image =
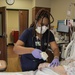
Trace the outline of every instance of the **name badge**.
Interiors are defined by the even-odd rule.
[[[41,46],[41,42],[38,41],[36,42],[35,43],[36,46]]]

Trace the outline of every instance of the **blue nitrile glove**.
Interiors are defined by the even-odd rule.
[[[59,59],[58,58],[54,58],[52,62],[50,63],[50,67],[58,66],[59,64]]]
[[[32,52],[32,54],[35,58],[42,59],[41,54],[39,53],[43,52],[39,49],[34,49]]]

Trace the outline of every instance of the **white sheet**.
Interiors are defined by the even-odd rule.
[[[43,69],[40,71],[41,70],[32,71],[20,72],[0,72],[0,75],[60,75],[58,74],[50,69],[51,68],[45,68]]]
[[[55,72],[48,68],[44,68],[42,71],[38,70],[35,72],[36,71],[32,71],[20,72],[0,72],[0,75],[60,75],[56,73]]]
[[[35,75],[60,75],[58,74],[50,69],[51,68],[44,68],[42,71],[38,70]]]
[[[0,72],[0,75],[34,75],[34,72],[32,71],[29,71],[25,72]]]

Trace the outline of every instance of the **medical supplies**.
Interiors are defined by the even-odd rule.
[[[41,52],[41,56],[43,60],[47,60],[48,56],[46,52]]]

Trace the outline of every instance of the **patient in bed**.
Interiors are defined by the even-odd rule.
[[[43,71],[44,68],[47,68],[47,69],[45,69],[47,71],[48,68],[48,72],[47,73],[50,75],[53,75],[53,74],[49,74],[49,72],[51,72],[51,70],[57,74],[54,74],[54,75],[75,75],[75,59],[69,58],[62,62],[67,62],[68,61],[68,63],[67,64],[64,63],[64,64],[61,64],[59,66],[56,66],[56,67],[50,67],[50,63],[43,63],[39,65],[38,67],[39,70]],[[49,71],[50,70],[50,71]]]
[[[50,63],[43,63],[38,66],[38,70],[40,71],[35,74],[38,75],[44,75],[48,74],[46,75],[75,75],[75,31],[72,36],[72,40],[71,41],[66,48],[65,53],[65,60],[63,61],[61,61],[60,65],[55,67],[50,67]],[[40,73],[41,73],[42,71],[42,74],[37,74]],[[46,74],[45,74],[45,73],[46,73]]]

